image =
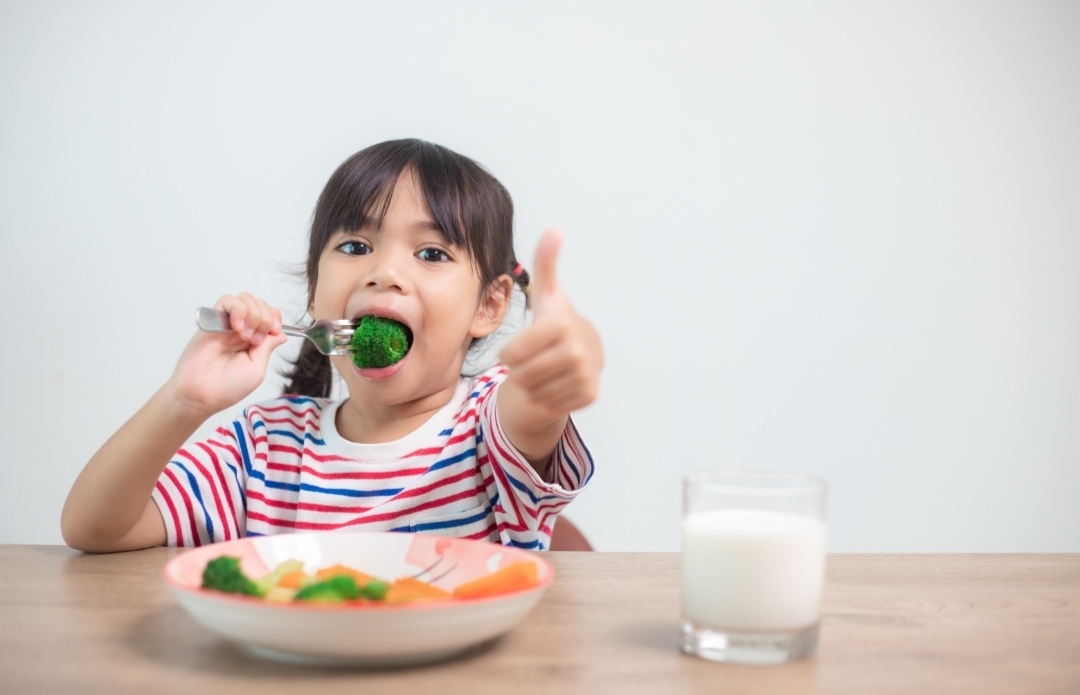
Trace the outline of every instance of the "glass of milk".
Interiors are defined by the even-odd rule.
[[[810,655],[816,649],[824,575],[826,538],[826,482],[804,474],[743,470],[719,470],[692,474],[685,478],[682,529],[682,601],[683,651],[711,660],[738,663],[781,663]]]

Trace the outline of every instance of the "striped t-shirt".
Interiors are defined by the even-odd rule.
[[[210,438],[181,448],[165,468],[152,494],[165,522],[169,546],[194,546],[248,536],[319,530],[408,531],[487,540],[524,548],[547,549],[555,517],[576,495],[593,475],[592,457],[571,420],[556,448],[551,466],[552,483],[545,482],[507,439],[498,421],[495,392],[506,376],[506,368],[499,365],[474,378],[462,378],[451,401],[414,432],[392,443],[366,444],[347,441],[336,431],[335,416],[341,401],[288,396],[248,407],[238,419],[217,429]]]

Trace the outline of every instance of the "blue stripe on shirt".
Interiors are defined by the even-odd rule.
[[[578,487],[582,487],[589,482],[595,471],[592,454],[585,446],[579,447],[582,449],[589,462],[589,472],[585,479]]]
[[[291,483],[268,479],[263,470],[253,469],[250,473],[250,478],[262,481],[266,488],[285,490],[293,492],[306,491],[348,497],[390,497],[400,493],[404,488],[384,488],[376,490],[358,490],[347,488],[331,488],[318,486],[307,483]]]
[[[244,493],[244,488],[239,479],[239,473],[237,467],[228,461],[225,461],[225,465],[229,468],[236,482],[243,510],[246,516],[247,507],[246,502],[247,497]]]
[[[302,445],[306,442],[310,442],[318,446],[324,446],[325,444],[324,440],[318,438],[307,432],[306,431],[302,437],[289,430],[267,430],[267,435],[278,435],[290,438]]]
[[[250,456],[247,447],[245,434],[242,425],[239,421],[233,421],[233,427],[236,439],[241,455],[245,470],[249,476],[253,473]]]
[[[389,497],[401,493],[404,488],[386,488],[375,490],[360,490],[345,488],[328,488],[312,485],[308,483],[302,483],[296,488],[291,488],[300,490],[349,497]]]
[[[263,471],[253,470],[250,477],[262,481],[266,488],[285,490],[293,492],[306,491],[346,497],[360,498],[365,497],[391,497],[402,492],[403,488],[384,488],[376,490],[358,490],[347,488],[331,488],[318,486],[307,483],[290,483],[267,479]]]
[[[441,469],[454,464],[471,457],[475,457],[477,449],[473,448],[456,455],[436,461],[428,468],[428,472]]]
[[[540,501],[525,484],[516,479],[509,471],[506,471],[507,475],[507,478],[513,487],[526,494],[532,502],[533,506],[538,505]]]
[[[256,469],[252,469],[249,473],[250,478],[261,481],[268,488],[286,490],[296,492],[300,490],[299,484],[285,483],[274,480],[268,480],[263,471]]]
[[[181,461],[174,459],[171,463],[176,465],[186,476],[189,482],[190,487],[203,512],[205,526],[208,533],[210,542],[214,542],[214,527],[212,519],[206,507],[205,503],[201,494],[199,486],[195,476]],[[194,528],[192,532],[198,532]]]
[[[484,508],[476,514],[464,518],[439,521],[422,522],[414,524],[411,524],[409,528],[414,532],[420,532],[430,530],[439,530],[464,526],[487,518],[491,512],[490,508]]]
[[[561,439],[555,453],[556,478],[558,478],[564,462],[573,475],[575,487],[580,487],[581,481],[581,472],[574,464],[570,456],[568,455],[567,448]]]

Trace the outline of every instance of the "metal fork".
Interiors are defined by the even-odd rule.
[[[304,337],[311,341],[322,354],[334,356],[341,355],[352,355],[351,341],[357,322],[350,320],[323,320],[314,321],[312,326],[306,328],[283,325],[280,330],[287,335]],[[200,330],[210,332],[231,332],[228,312],[202,306],[196,313],[196,322]]]

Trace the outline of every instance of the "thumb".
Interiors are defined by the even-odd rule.
[[[546,231],[539,242],[535,253],[532,279],[534,299],[533,306],[534,313],[538,314],[542,312],[545,305],[558,290],[556,267],[558,254],[563,241],[563,232],[559,229],[553,228]]]

